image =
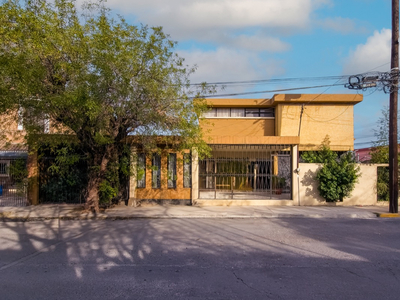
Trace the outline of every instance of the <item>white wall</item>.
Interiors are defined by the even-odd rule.
[[[376,189],[377,175],[377,167],[383,165],[359,164],[361,175],[358,179],[358,182],[350,197],[344,199],[342,204],[346,206],[361,205],[375,205],[377,202],[377,193]],[[299,183],[300,189],[300,205],[325,205],[326,201],[319,195],[318,187],[318,182],[315,180],[316,172],[322,166],[318,164],[302,163],[300,165]],[[298,199],[293,198],[294,204],[298,206]],[[295,176],[293,180],[298,180]]]

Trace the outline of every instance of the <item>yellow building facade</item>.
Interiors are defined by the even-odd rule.
[[[208,112],[198,122],[211,149],[211,157],[199,160],[195,149],[188,149],[185,154],[171,152],[166,148],[157,155],[140,157],[140,145],[132,146],[138,157],[131,163],[135,171],[129,182],[129,203],[133,205],[152,201],[183,202],[188,204],[221,205],[244,204],[271,205],[292,205],[299,194],[299,154],[304,151],[317,150],[324,138],[329,135],[331,149],[335,151],[348,151],[354,149],[354,105],[362,101],[362,95],[334,94],[329,95],[307,94],[278,94],[268,99],[207,99]],[[3,132],[10,138],[14,131],[23,136],[18,124],[4,126]],[[34,190],[32,198],[31,203],[38,203],[38,192]],[[0,162],[6,165],[6,157],[0,158]],[[35,171],[30,177],[38,176]],[[50,125],[49,134],[54,131]],[[36,169],[30,166],[31,171]]]
[[[348,151],[354,149],[354,105],[362,101],[362,95],[333,94],[329,95],[301,94],[278,94],[269,99],[206,99],[209,110],[199,122],[206,140],[212,150],[211,157],[202,160],[198,159],[194,150],[191,156],[191,189],[183,188],[181,179],[173,191],[164,184],[157,189],[151,187],[151,174],[147,172],[147,186],[139,189],[131,179],[132,200],[136,202],[160,199],[185,200],[192,204],[215,205],[250,204],[264,205],[291,205],[298,195],[298,183],[295,179],[299,171],[298,166],[299,153],[303,151],[317,150],[324,138],[328,135],[331,143],[331,149],[335,151]],[[165,154],[161,168],[168,169]],[[168,177],[164,174],[164,181]]]

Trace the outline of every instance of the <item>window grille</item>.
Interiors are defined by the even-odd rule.
[[[192,174],[191,165],[191,156],[189,153],[185,153],[183,156],[183,187],[186,188],[191,188],[191,172]]]
[[[140,153],[139,155],[138,153],[137,164],[137,187],[140,188],[145,188],[146,186],[146,157],[144,153]]]
[[[8,164],[4,162],[3,162],[1,163],[0,164],[0,175],[6,175],[8,174],[7,169],[8,171]]]
[[[263,117],[268,118],[274,118],[275,116],[274,112],[274,108],[212,108],[212,109],[206,112],[205,115],[206,118],[240,118],[244,117],[253,118]]]
[[[161,158],[159,154],[153,154],[152,159],[152,188],[161,188]]]
[[[168,158],[168,188],[176,188],[176,154],[174,153],[169,153]]]

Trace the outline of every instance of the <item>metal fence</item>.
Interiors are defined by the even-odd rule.
[[[0,158],[0,206],[24,206],[28,205],[27,195],[28,187],[27,174],[26,163],[26,159],[20,158]]]
[[[284,145],[212,145],[212,157],[199,161],[199,198],[204,199],[234,199],[238,200],[243,199],[291,199],[291,184],[292,180],[291,167],[291,155],[290,146]]]
[[[39,203],[83,203],[86,184],[86,178],[85,173],[86,167],[84,161],[79,161],[62,172],[58,172],[51,168],[55,163],[55,157],[41,157],[38,162],[39,174]]]

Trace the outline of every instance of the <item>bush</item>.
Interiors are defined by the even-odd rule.
[[[318,181],[318,189],[321,196],[328,202],[343,201],[344,197],[349,197],[354,188],[360,174],[360,169],[355,162],[352,153],[350,152],[345,153],[338,158],[338,154],[330,149],[330,145],[329,136],[326,136],[317,152],[312,151],[304,153],[302,156],[303,161],[310,163],[318,163],[323,164],[322,168],[317,172],[316,178]]]
[[[326,162],[318,172],[316,177],[319,183],[318,188],[321,196],[329,202],[343,201],[344,197],[349,197],[354,188],[360,173],[360,168],[355,163],[353,159],[352,153],[348,152],[337,159]]]

